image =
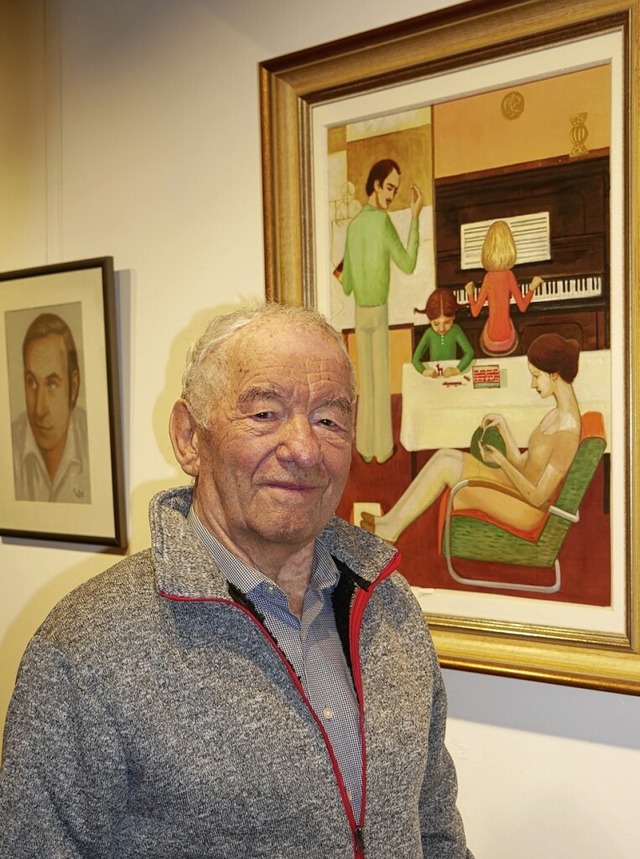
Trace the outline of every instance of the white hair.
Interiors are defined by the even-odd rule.
[[[245,308],[213,318],[202,335],[190,347],[182,377],[182,398],[187,402],[198,425],[204,428],[207,424],[212,402],[217,398],[228,382],[230,372],[228,363],[229,347],[243,328],[266,319],[274,318],[293,323],[303,330],[314,331],[339,345],[345,357],[350,376],[351,400],[355,402],[355,377],[353,367],[341,334],[329,324],[325,317],[313,308],[269,302],[258,306]]]

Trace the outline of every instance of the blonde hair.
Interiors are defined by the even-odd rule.
[[[190,347],[182,377],[182,397],[189,405],[196,422],[201,428],[206,427],[211,409],[211,405],[228,383],[231,370],[229,363],[230,346],[240,331],[250,325],[272,317],[284,323],[292,323],[303,331],[313,331],[338,344],[343,352],[350,376],[352,404],[355,400],[355,378],[353,366],[341,335],[319,312],[312,308],[270,302],[262,305],[245,308],[213,318],[202,335]]]
[[[491,224],[484,239],[481,255],[482,267],[489,272],[510,270],[517,260],[517,250],[511,229],[505,221],[500,220]]]

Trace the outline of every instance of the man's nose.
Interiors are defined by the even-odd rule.
[[[313,427],[306,416],[291,416],[284,422],[277,451],[278,457],[283,460],[295,461],[298,465],[308,468],[314,466],[320,460],[321,454],[319,442]]]
[[[36,414],[39,416],[44,416],[48,411],[48,402],[46,392],[44,386],[39,386],[36,393],[36,400],[35,404],[36,410]]]

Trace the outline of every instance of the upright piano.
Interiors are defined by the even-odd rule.
[[[488,313],[485,305],[477,319],[471,317],[464,285],[472,280],[479,289],[484,275],[483,269],[461,269],[461,226],[470,223],[503,219],[540,212],[549,212],[550,258],[533,263],[515,264],[513,271],[525,294],[533,277],[539,274],[546,282],[536,292],[527,311],[522,314],[512,302],[511,316],[519,336],[518,354],[525,354],[530,344],[539,334],[554,331],[578,340],[583,350],[609,348],[609,300],[611,287],[609,277],[609,153],[600,151],[578,159],[566,157],[482,173],[446,178],[436,182],[434,200],[437,286],[454,290],[460,307],[457,318],[479,357],[483,354],[479,344],[479,337]],[[416,337],[420,337],[425,326],[417,325]]]

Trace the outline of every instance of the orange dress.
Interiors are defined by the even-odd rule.
[[[518,308],[522,312],[526,311],[535,293],[531,289],[523,297],[513,271],[509,269],[504,271],[486,272],[478,296],[469,295],[469,305],[473,318],[477,317],[484,304],[488,303],[488,318],[480,337],[480,342],[484,352],[490,355],[507,355],[514,351],[518,342],[517,333],[510,316],[510,300],[512,295]]]

